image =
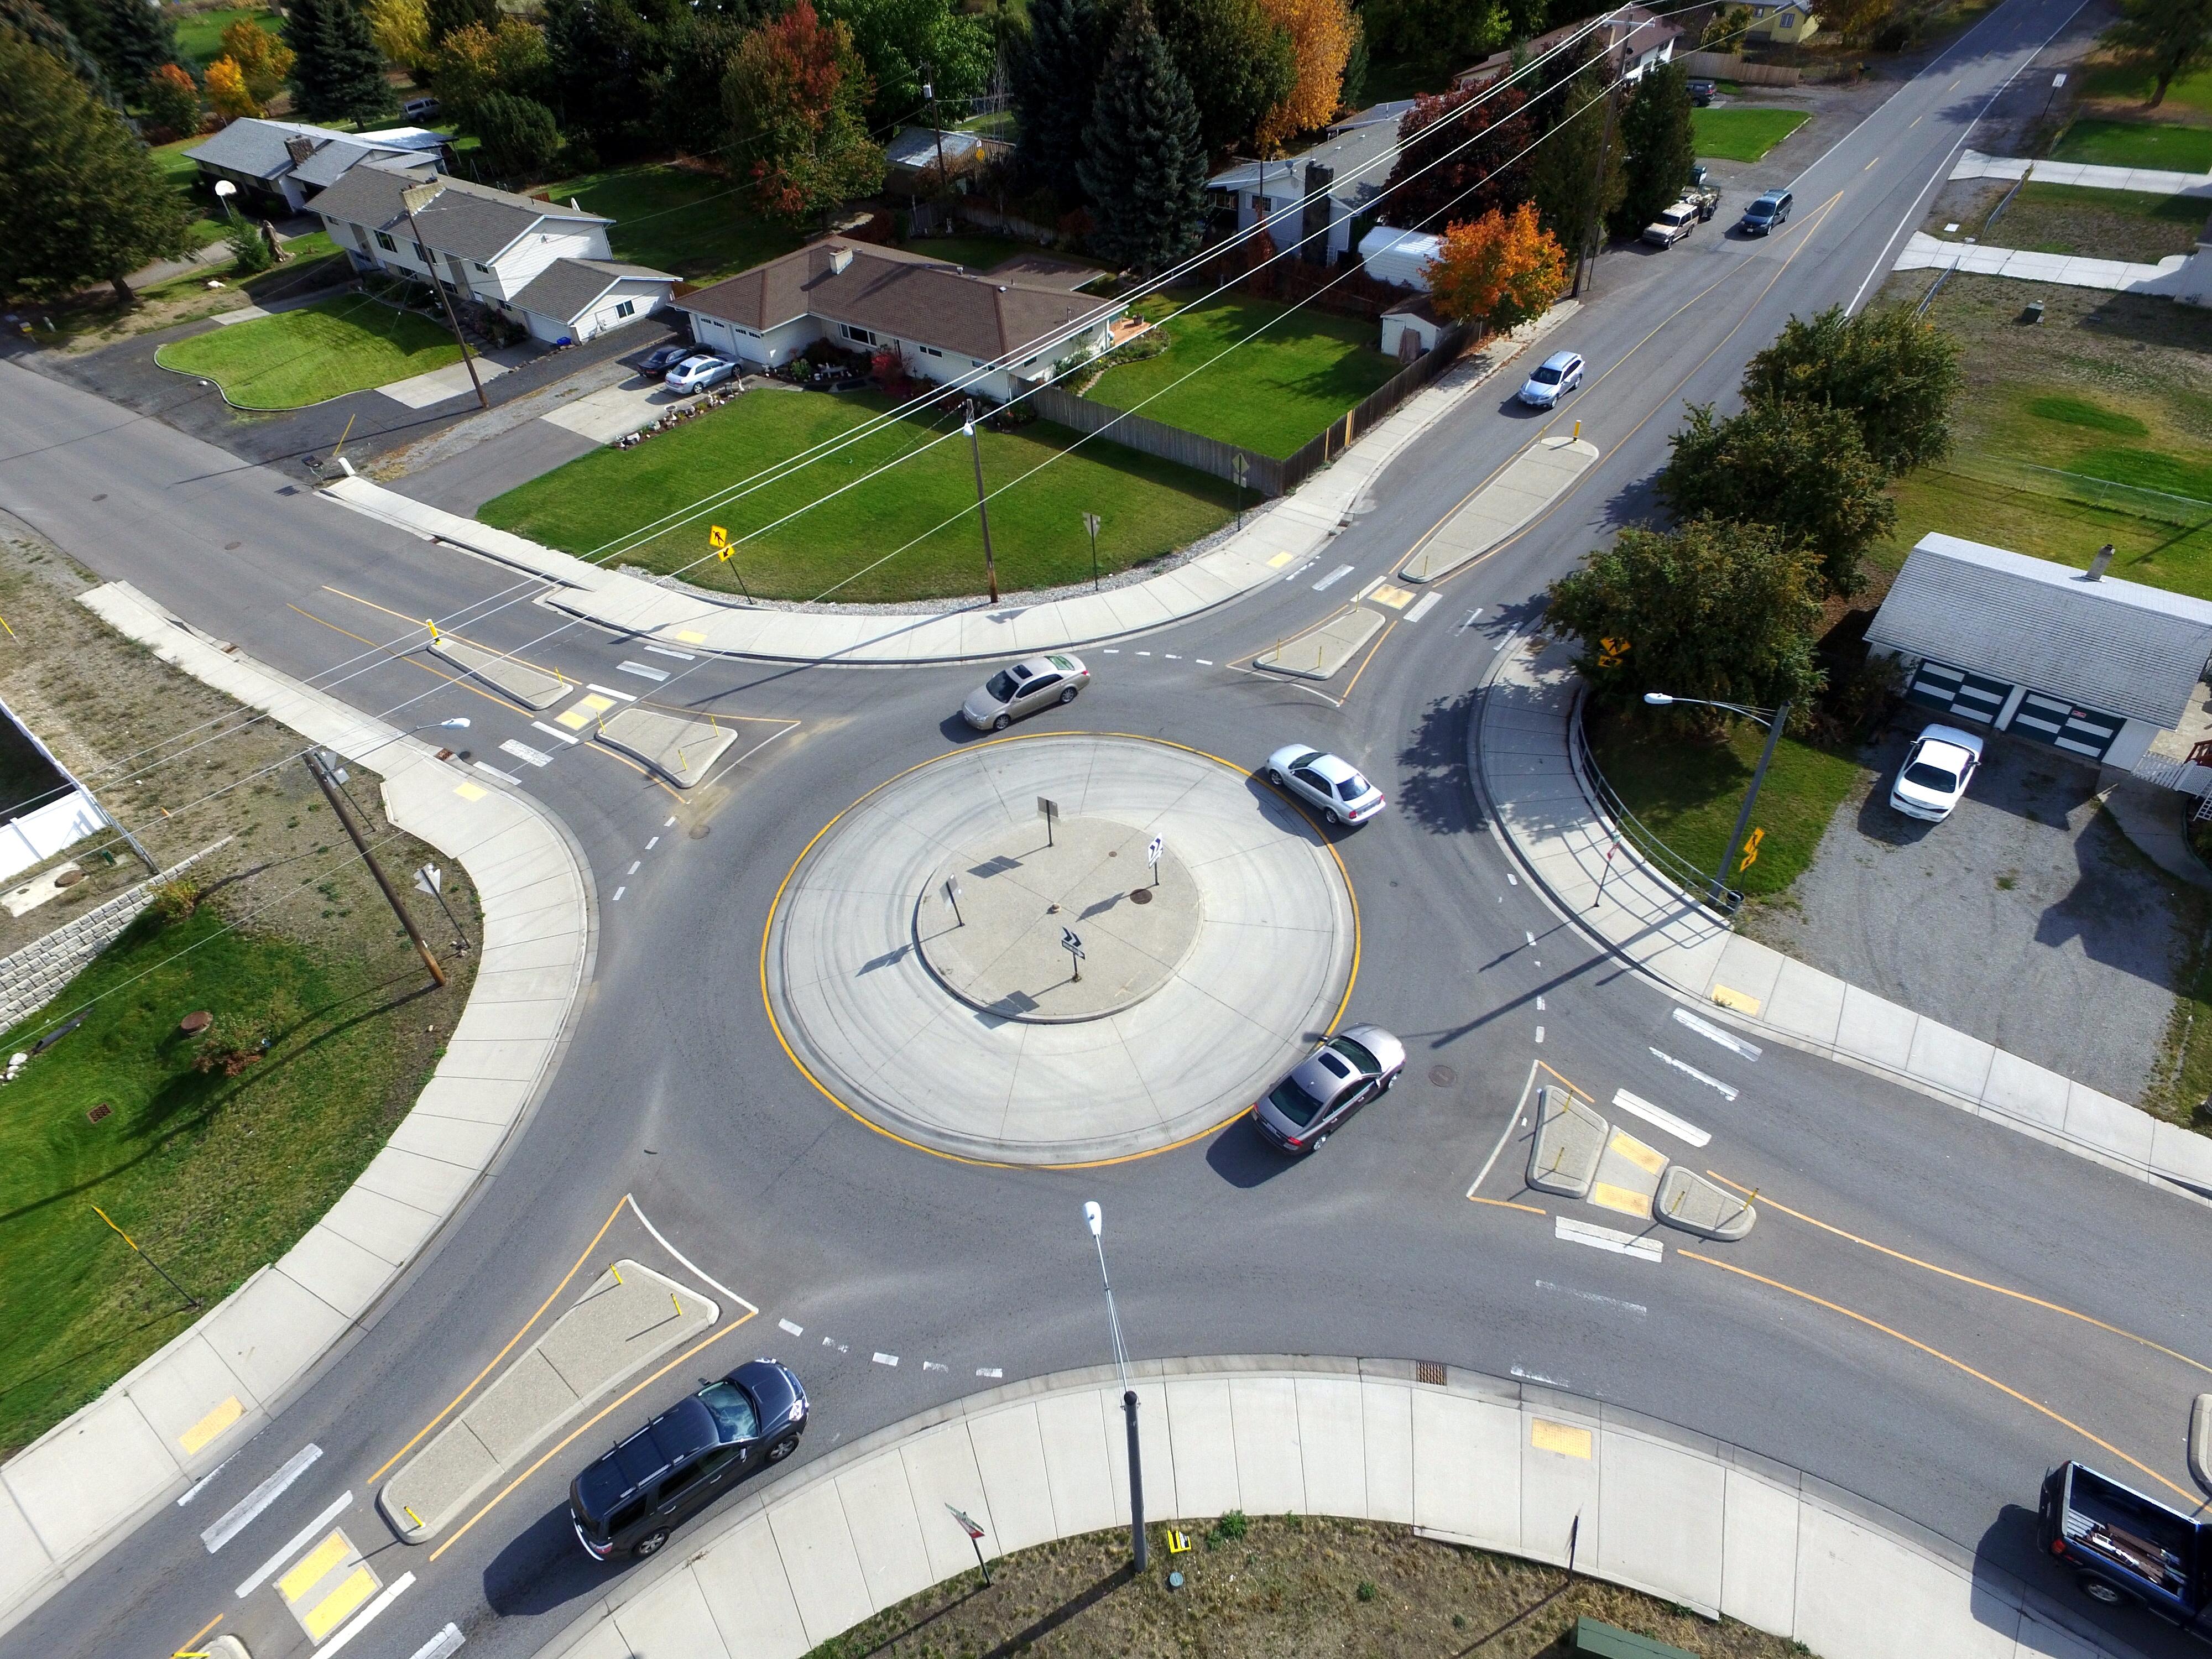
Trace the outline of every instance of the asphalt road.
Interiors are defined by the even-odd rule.
[[[1327,696],[1232,666],[1366,584],[1545,425],[1491,396],[1472,398],[1399,460],[1316,568],[1187,625],[1092,653],[1093,690],[1030,727],[1156,734],[1248,763],[1300,735],[1347,754],[1384,785],[1395,810],[1340,843],[1360,906],[1365,946],[1350,1014],[1400,1031],[1414,1055],[1404,1085],[1303,1164],[1267,1156],[1241,1122],[1181,1151],[1085,1172],[977,1168],[902,1146],[831,1106],[783,1058],[763,1014],[760,935],[776,885],[817,829],[867,787],[969,738],[949,719],[975,667],[860,672],[701,660],[653,695],[787,732],[690,800],[586,744],[525,779],[587,851],[598,884],[599,963],[566,1063],[492,1180],[367,1328],[186,1506],[165,1510],[0,1643],[0,1655],[168,1655],[218,1613],[259,1659],[309,1650],[271,1591],[232,1592],[267,1553],[349,1486],[354,1540],[416,1585],[352,1646],[357,1659],[409,1655],[451,1620],[477,1653],[521,1656],[551,1637],[613,1573],[576,1549],[562,1514],[566,1482],[592,1450],[693,1385],[672,1374],[431,1552],[393,1541],[366,1507],[377,1471],[501,1350],[629,1193],[675,1248],[761,1310],[696,1365],[778,1352],[805,1376],[817,1406],[803,1458],[986,1384],[1101,1359],[1107,1340],[1080,1201],[1103,1201],[1126,1330],[1136,1354],[1300,1352],[1440,1359],[1601,1397],[1798,1465],[2038,1579],[2024,1512],[2049,1464],[2078,1455],[2141,1484],[2183,1486],[2185,1410],[2206,1376],[2197,1206],[1883,1083],[1782,1048],[1746,1060],[1685,1029],[1671,1000],[1601,955],[1534,896],[1487,824],[1468,778],[1468,721],[1485,676],[1525,634],[1540,590],[1641,503],[1682,400],[1719,398],[1788,314],[1850,300],[1880,267],[1984,99],[2062,25],[2072,0],[2011,0],[1801,178],[1795,222],[1769,242],[1701,235],[1665,256],[1613,255],[1569,339],[1597,373],[1565,411],[1605,453],[1578,489],[1528,533],[1443,586],[1444,604],[1391,631]],[[200,625],[375,711],[410,702],[415,723],[466,712],[479,755],[530,728],[493,699],[374,649],[426,613],[584,679],[612,680],[622,646],[533,605],[513,574],[377,526],[164,426],[12,366],[0,366],[0,504],[103,575],[129,579]],[[1762,1223],[1744,1243],[1642,1261],[1562,1242],[1544,1218],[1466,1196],[1540,1062],[1603,1103],[1627,1086],[1711,1130],[1705,1166],[1761,1193]],[[322,1458],[242,1535],[210,1557],[199,1529],[308,1443]],[[678,1270],[626,1212],[601,1244]],[[2179,1650],[2125,1613],[2112,1628],[2154,1653]],[[1729,1098],[1656,1058],[1656,1048],[1735,1087]]]

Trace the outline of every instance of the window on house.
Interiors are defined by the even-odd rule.
[[[926,345],[921,345],[917,348],[922,354],[936,357],[942,357],[944,354],[939,349],[929,347]]]
[[[376,242],[386,251],[397,252],[397,245],[393,238],[385,232],[380,231],[375,234]]]
[[[1781,27],[1785,29],[1795,28],[1796,22],[1796,14],[1784,13],[1780,20]]]
[[[615,308],[615,313],[617,318],[626,318],[633,314],[635,308],[634,301],[626,300],[620,302]]]
[[[848,338],[858,343],[872,346],[877,343],[875,335],[870,331],[847,325],[840,325],[840,331]]]
[[[416,242],[412,245],[417,259],[427,269],[433,269],[434,264],[430,252],[424,245]]]

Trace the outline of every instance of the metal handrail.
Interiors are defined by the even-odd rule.
[[[1672,882],[1724,917],[1734,917],[1746,896],[1741,890],[1727,887],[1673,849],[1633,812],[1601,773],[1588,739],[1584,724],[1587,687],[1578,688],[1569,720],[1570,761],[1618,840],[1626,841]]]

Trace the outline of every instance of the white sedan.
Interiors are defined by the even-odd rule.
[[[701,391],[729,379],[736,369],[736,363],[709,353],[689,356],[666,373],[663,382],[669,389],[680,394],[687,394]]]
[[[1280,748],[1269,757],[1266,775],[1272,784],[1290,793],[1320,811],[1329,825],[1358,824],[1373,817],[1386,807],[1385,797],[1359,771],[1340,757],[1298,744]]]
[[[1955,727],[1937,724],[1928,726],[1911,746],[1891,792],[1890,806],[1906,816],[1929,822],[1941,822],[1949,816],[1962,798],[1981,760],[1984,744],[1982,738]]]

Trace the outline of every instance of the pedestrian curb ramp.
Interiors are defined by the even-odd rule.
[[[1521,531],[1569,489],[1600,458],[1596,447],[1579,438],[1546,437],[1525,451],[1463,504],[1418,547],[1397,572],[1402,580],[1431,583],[1449,576]]]
[[[1531,1188],[1592,1204],[1648,1224],[1656,1222],[1708,1238],[1732,1242],[1747,1236],[1758,1216],[1753,1203],[1669,1160],[1664,1153],[1610,1123],[1595,1108],[1563,1088],[1546,1087],[1538,1092],[1538,1125],[1531,1144],[1525,1182]]]
[[[438,1534],[491,1486],[521,1464],[534,1446],[585,1412],[599,1395],[716,1323],[721,1312],[716,1302],[633,1261],[623,1258],[599,1277],[578,1302],[386,1482],[377,1501],[386,1517],[404,1541],[421,1544]]]

